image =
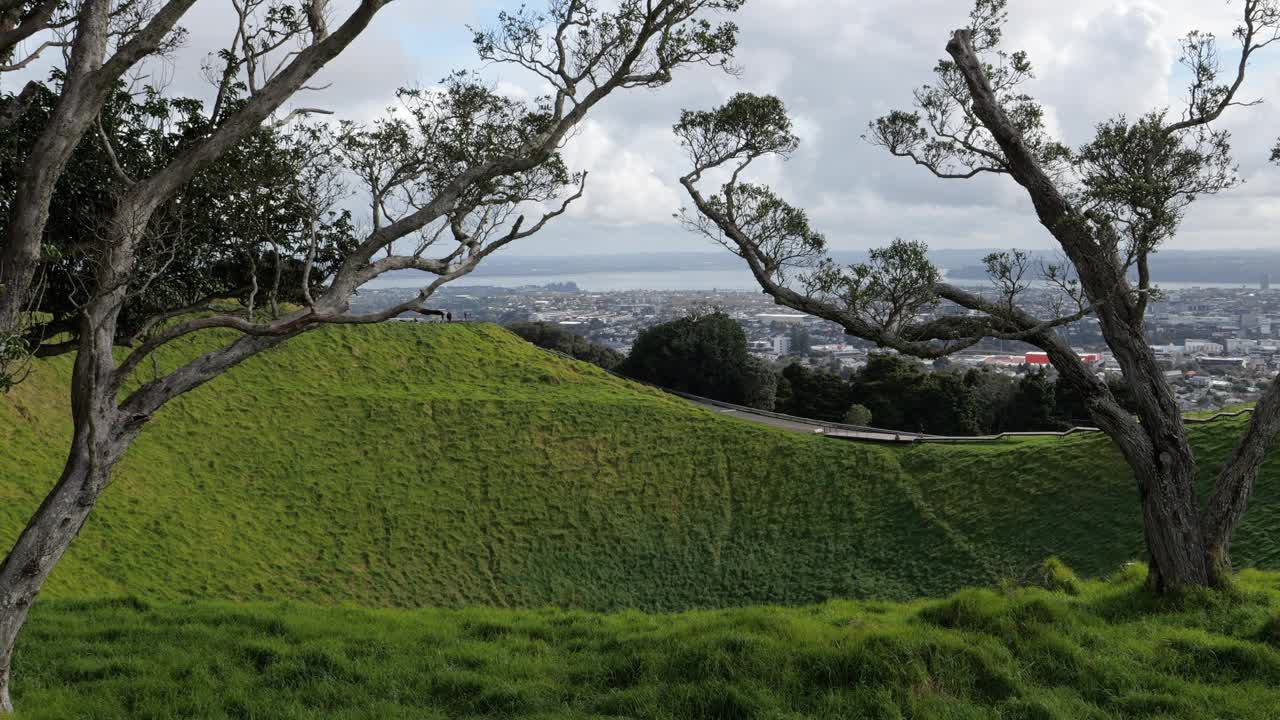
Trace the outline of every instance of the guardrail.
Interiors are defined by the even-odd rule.
[[[812,427],[814,433],[837,439],[910,444],[919,443],[937,443],[954,444],[998,442],[1007,439],[1043,437],[1067,437],[1074,434],[1103,432],[1098,428],[1086,426],[1073,427],[1063,431],[1006,432],[993,435],[971,436],[943,436],[829,422],[747,407],[670,389],[651,383],[631,378],[611,370],[599,368],[605,372],[624,380],[647,386],[698,404],[718,407],[744,414],[761,416],[801,425]],[[1252,413],[1254,408],[1248,407],[1232,412],[1219,412],[1205,418],[1184,416],[1184,423],[1201,424]],[[556,350],[540,348],[563,359],[576,360],[572,356]]]
[[[1219,412],[1210,417],[1204,418],[1190,417],[1184,416],[1184,422],[1196,424],[1211,422],[1224,418],[1231,418],[1238,417],[1244,414],[1250,414],[1254,412],[1254,407],[1248,407],[1237,411],[1231,412]]]

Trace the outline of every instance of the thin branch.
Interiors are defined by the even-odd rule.
[[[137,181],[129,175],[120,164],[114,145],[106,132],[102,123],[101,115],[99,115],[95,123],[98,136],[106,153],[113,172],[119,180],[127,186],[133,186]]]
[[[60,41],[45,41],[34,51],[29,54],[22,60],[18,62],[6,65],[0,65],[0,72],[10,72],[20,70],[26,67],[39,58],[44,51],[49,48],[66,48],[70,46],[70,42]]]

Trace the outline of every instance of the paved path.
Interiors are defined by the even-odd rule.
[[[678,392],[665,391],[681,398],[722,415],[790,431],[817,434],[839,439],[897,443],[907,443],[916,442],[928,437],[912,433],[900,433],[871,428],[833,424],[804,418],[756,410]]]

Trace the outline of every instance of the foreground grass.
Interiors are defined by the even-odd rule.
[[[497,610],[374,611],[285,605],[153,604],[137,601],[40,603],[18,647],[16,700],[23,720],[81,718],[784,718],[1022,718],[1038,720],[1096,718],[1275,718],[1280,693],[1280,575],[1247,571],[1235,593],[1156,603],[1140,592],[1142,568],[1133,568],[1106,582],[1080,582],[1059,567],[1047,575],[1054,591],[1030,587],[963,591],[949,598],[901,604],[839,601],[804,608],[752,608],[663,615]]]
[[[1044,558],[1055,554],[1087,577],[1111,573],[1143,551],[1134,486],[1123,462],[1103,437],[1078,437],[972,446],[891,447],[838,442],[736,421],[546,353],[491,325],[392,325],[319,330],[256,358],[165,408],[145,430],[71,551],[53,574],[46,598],[137,596],[151,601],[222,600],[402,607],[481,605],[665,611],[765,604],[800,605],[836,598],[910,599],[1025,576]],[[60,472],[70,429],[66,401],[70,357],[39,363],[32,378],[0,400],[0,545],[7,548]],[[1237,566],[1280,569],[1280,457],[1267,464],[1233,550]],[[1242,420],[1193,427],[1196,453],[1206,474],[1228,454]],[[160,370],[180,359],[171,353],[157,357]]]

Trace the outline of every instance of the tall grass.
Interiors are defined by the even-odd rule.
[[[419,719],[424,718],[816,718],[910,718],[1131,719],[1275,718],[1280,697],[1280,575],[1249,572],[1230,595],[1195,595],[1157,604],[1141,593],[1142,569],[1132,568],[1105,582],[1074,581],[1064,590],[1006,586],[995,590],[966,590],[947,598],[902,604],[841,601],[790,609],[771,607],[660,614],[485,609],[385,611],[291,605],[172,604],[137,601],[55,602],[38,605],[18,651],[16,700],[23,720],[219,718]]]

